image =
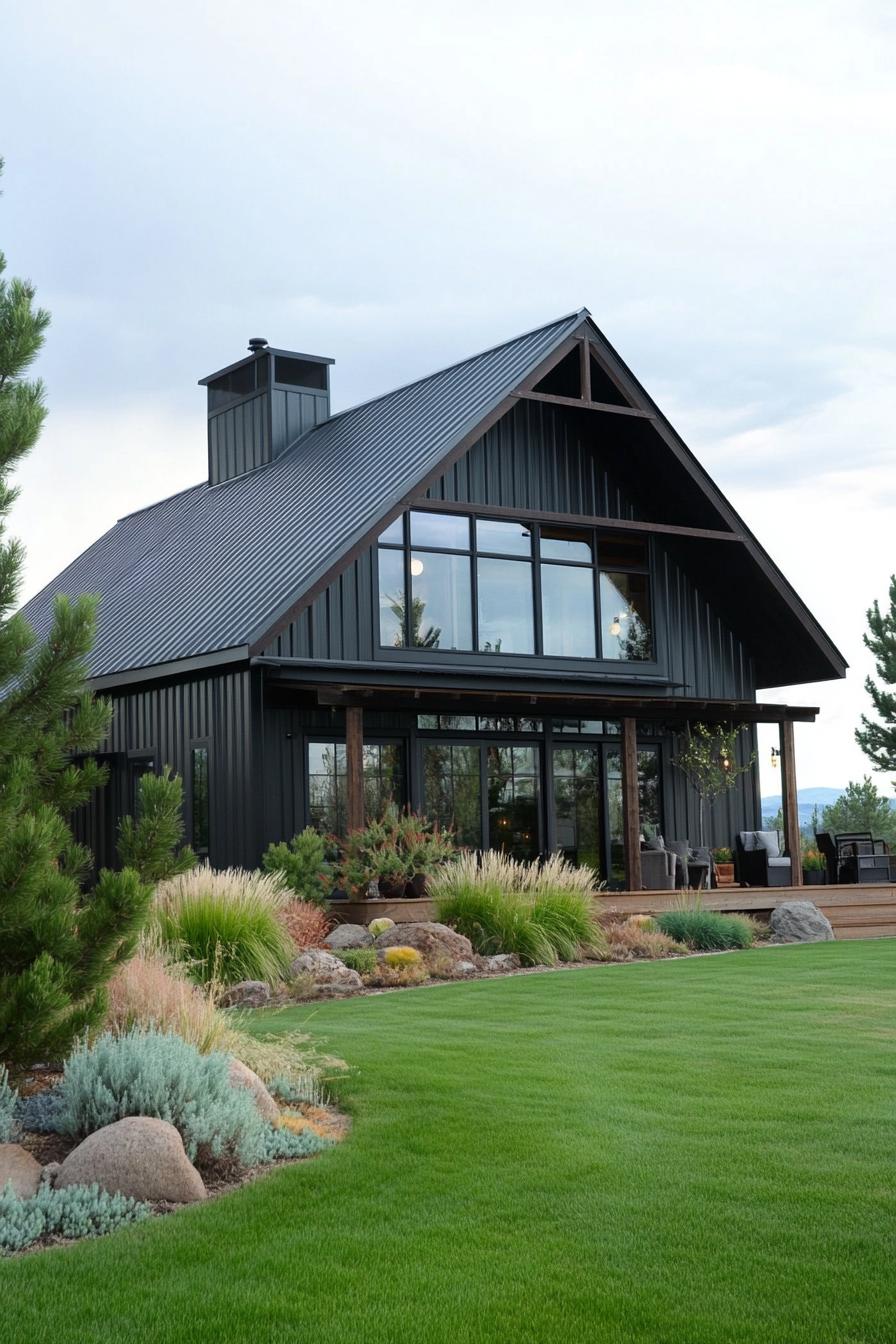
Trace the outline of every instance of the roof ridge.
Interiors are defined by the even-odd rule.
[[[329,416],[327,420],[309,430],[312,434],[324,424],[406,390],[482,357],[551,327],[570,321],[574,318],[581,319],[590,318],[591,314],[587,307],[576,310],[572,310],[548,322],[540,324],[455,361],[363,401],[354,404]]]

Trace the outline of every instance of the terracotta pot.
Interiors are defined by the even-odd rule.
[[[715,870],[717,886],[721,888],[726,887],[733,886],[735,881],[734,872],[734,863],[722,863],[716,862],[715,866]]]

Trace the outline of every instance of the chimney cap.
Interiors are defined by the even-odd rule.
[[[249,339],[248,349],[254,354],[260,353],[268,347],[268,342],[266,338],[254,337]]]

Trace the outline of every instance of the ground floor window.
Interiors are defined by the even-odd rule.
[[[607,752],[607,787],[609,860],[607,876],[611,886],[624,884],[625,870],[621,753],[618,747],[611,747]],[[638,749],[638,771],[641,832],[646,836],[661,829],[659,786],[659,750],[655,747]]]
[[[326,833],[345,834],[347,822],[347,772],[345,743],[334,741],[313,741],[308,743],[307,778],[308,785],[307,810],[309,824]],[[364,795],[365,816],[378,818],[390,801],[402,806],[405,800],[404,769],[404,752],[401,743],[367,743],[363,749]]]
[[[536,858],[542,846],[540,794],[541,749],[534,744],[486,743],[446,743],[425,741],[422,746],[424,810],[442,825],[453,827],[459,843],[468,847],[498,849],[520,859]]]
[[[192,847],[199,857],[208,857],[209,848],[209,749],[207,744],[193,746],[191,753],[191,815]]]
[[[600,872],[602,855],[601,836],[601,748],[597,746],[568,746],[554,747],[552,777],[554,810],[556,821],[556,845],[572,863],[588,865]]]

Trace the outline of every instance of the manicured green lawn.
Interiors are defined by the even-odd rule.
[[[94,1341],[238,1341],[378,1344],[480,1341],[810,1342],[815,1344],[896,1340],[896,1227],[893,1166],[896,1149],[896,940],[823,945],[475,982],[335,1003],[274,1018],[282,1027],[308,1023],[358,1070],[342,1092],[356,1119],[350,1141],[323,1158],[285,1170],[223,1200],[95,1242],[0,1264],[4,1341],[90,1344]]]

